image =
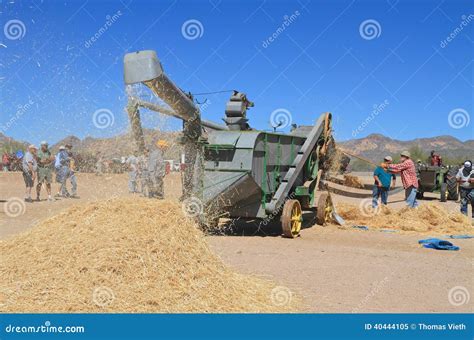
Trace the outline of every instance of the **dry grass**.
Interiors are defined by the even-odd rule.
[[[236,273],[228,268],[210,251],[202,233],[194,224],[183,216],[181,205],[175,202],[155,201],[140,198],[111,200],[74,207],[39,224],[27,232],[0,242],[0,312],[282,312],[295,311],[297,302],[290,292],[265,280]]]
[[[423,233],[455,234],[462,233],[472,233],[473,228],[469,219],[465,216],[457,212],[448,212],[444,207],[434,204],[424,204],[414,209],[406,207],[396,210],[385,206],[378,210],[373,210],[369,205],[361,207],[343,203],[337,204],[337,211],[346,221],[350,225],[365,225],[374,228],[384,228]]]
[[[327,175],[335,176],[339,174],[342,161],[344,155],[339,149],[335,148],[329,150],[327,161],[330,165],[327,172]]]
[[[349,175],[344,175],[344,185],[349,187],[363,189],[364,187],[364,185],[361,180],[357,176]]]

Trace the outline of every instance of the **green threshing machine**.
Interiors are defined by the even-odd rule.
[[[185,93],[167,77],[155,52],[148,50],[125,54],[124,60],[124,78],[127,85],[142,83],[169,106],[160,105],[143,100],[129,93],[128,113],[139,153],[144,150],[144,142],[140,119],[139,107],[143,107],[181,119],[183,123],[183,142],[186,164],[183,176],[183,199],[198,201],[201,208],[199,216],[201,223],[213,225],[217,223],[215,211],[224,212],[229,218],[270,220],[280,218],[283,236],[293,238],[299,235],[303,218],[302,210],[311,210],[316,212],[317,223],[323,224],[333,217],[333,207],[330,195],[320,189],[320,181],[329,167],[328,157],[335,145],[331,131],[331,113],[324,113],[318,118],[314,126],[302,126],[294,128],[290,133],[270,132],[255,130],[249,126],[245,111],[253,105],[242,92],[234,91],[226,105],[224,121],[225,125],[203,120],[199,109],[193,101],[192,95]]]

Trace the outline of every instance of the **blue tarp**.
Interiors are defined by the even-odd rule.
[[[459,247],[452,244],[452,243],[448,241],[435,238],[428,238],[430,239],[419,240],[418,243],[423,245],[423,247],[428,248],[440,250],[447,250],[456,251],[460,249]]]

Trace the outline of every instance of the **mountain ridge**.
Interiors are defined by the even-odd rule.
[[[464,142],[453,136],[447,135],[443,135],[435,137],[422,137],[406,141],[394,139],[381,134],[374,133],[364,137],[337,142],[338,146],[356,155],[364,157],[374,161],[378,161],[386,155],[398,156],[401,151],[417,148],[425,154],[429,154],[430,150],[434,150],[444,158],[458,158],[462,157],[474,159],[474,138]],[[51,146],[53,150],[57,150],[60,146],[68,143],[72,144],[76,152],[80,152],[94,154],[100,153],[104,158],[111,158],[125,156],[133,153],[134,143],[131,133],[127,133],[107,138],[97,138],[89,136],[82,139],[73,135],[68,136],[59,141]],[[177,142],[181,134],[180,132],[161,132],[156,130],[144,129],[145,140],[147,145],[152,145],[153,141],[160,139],[165,139],[171,144],[170,156],[178,158],[180,146]],[[26,147],[28,143],[24,141],[17,141],[0,133],[0,150],[7,144]]]

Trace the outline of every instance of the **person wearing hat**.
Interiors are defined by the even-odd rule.
[[[392,163],[393,160],[391,156],[386,156],[381,164],[375,170],[373,175],[375,181],[373,189],[373,194],[372,207],[377,209],[379,197],[383,205],[387,205],[388,195],[390,189],[395,187],[396,179],[395,175],[388,170],[388,166]]]
[[[37,196],[35,200],[40,201],[40,194],[43,183],[45,184],[48,196],[48,201],[52,201],[51,191],[51,187],[53,167],[54,162],[55,158],[52,155],[49,149],[47,141],[43,141],[37,155],[38,167],[38,182],[36,188],[36,192]]]
[[[164,153],[168,146],[168,143],[164,140],[159,140],[155,143],[156,149],[151,152],[148,161],[149,187],[149,197],[161,199],[165,198],[164,197],[164,184],[163,180],[165,175],[165,168]]]
[[[468,213],[468,205],[470,201],[472,209],[472,218],[474,218],[474,170],[472,165],[472,161],[466,160],[463,165],[463,166],[458,172],[456,176],[457,181],[459,184],[461,203],[460,211],[465,215],[469,214]]]
[[[22,161],[22,171],[25,184],[26,188],[25,195],[25,201],[30,203],[33,202],[31,195],[32,190],[36,178],[37,166],[37,162],[36,157],[37,149],[35,145],[29,145],[28,150],[25,154]]]
[[[400,173],[401,178],[403,186],[405,190],[405,195],[407,206],[414,208],[418,206],[418,203],[416,197],[417,191],[419,186],[418,181],[416,169],[414,162],[411,160],[411,156],[409,151],[404,151],[400,154],[401,158],[401,162],[398,164],[391,164],[388,166],[389,170],[393,173]]]

